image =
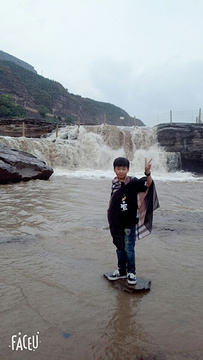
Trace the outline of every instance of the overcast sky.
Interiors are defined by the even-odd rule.
[[[146,125],[151,126],[158,122],[156,114],[168,114],[170,110],[177,111],[184,111],[187,119],[190,110],[199,110],[203,105],[203,0],[50,0],[4,0],[0,7],[0,49],[33,65],[40,75],[60,82],[69,92],[101,101],[109,102],[124,109],[132,116],[149,115],[145,120]]]

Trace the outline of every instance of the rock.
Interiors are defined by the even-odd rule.
[[[0,143],[0,184],[15,183],[21,181],[28,181],[32,179],[38,179],[47,180],[52,174],[54,170],[47,166],[44,162],[40,160],[36,157],[28,153],[19,150],[13,149]]]
[[[157,126],[157,139],[160,146],[164,147],[165,151],[167,152],[180,153],[180,169],[186,171],[190,171],[198,173],[203,173],[203,123],[176,123],[172,124],[161,124]]]

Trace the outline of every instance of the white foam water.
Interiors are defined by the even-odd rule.
[[[96,126],[67,126],[59,130],[57,139],[54,131],[49,137],[38,139],[21,137],[17,138],[9,137],[0,137],[0,141],[7,145],[30,153],[36,156],[45,162],[54,169],[54,176],[82,177],[83,178],[112,178],[114,175],[112,165],[115,158],[121,156],[127,157],[130,161],[130,174],[139,177],[143,176],[144,164],[145,158],[152,159],[152,171],[154,179],[166,181],[197,181],[199,178],[188,172],[176,171],[180,160],[179,154],[166,152],[157,144],[156,127],[151,128],[141,127],[118,127],[103,124]]]
[[[60,168],[55,168],[54,170],[54,174],[51,176],[64,176],[69,178],[73,178],[96,179],[112,179],[115,175],[113,171],[113,170],[104,171],[100,170],[85,169],[81,170],[67,170]],[[152,174],[153,179],[165,182],[167,181],[182,182],[190,182],[203,181],[202,177],[199,177],[189,172],[182,172],[176,171],[178,172],[166,172],[161,174],[153,173]],[[131,168],[128,175],[135,176],[140,178],[145,175],[144,174],[143,172],[133,172]]]

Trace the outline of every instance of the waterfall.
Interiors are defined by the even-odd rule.
[[[158,145],[156,135],[156,127],[151,128],[141,127],[120,127],[103,124],[95,126],[67,126],[59,130],[58,137],[53,133],[46,138],[42,138],[38,139],[21,137],[17,138],[11,137],[0,137],[0,141],[9,146],[15,148],[31,153],[39,158],[55,169],[61,169],[71,171],[91,170],[102,171],[112,171],[112,164],[114,159],[119,156],[126,156],[130,161],[131,166],[130,168],[131,172],[143,174],[145,156],[148,160],[152,158],[153,173],[159,175],[175,169],[178,164],[178,156],[174,153],[167,153]]]

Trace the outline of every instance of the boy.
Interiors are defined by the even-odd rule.
[[[151,176],[151,160],[147,161],[145,157],[145,177],[138,179],[127,175],[129,170],[129,163],[128,159],[121,157],[115,159],[113,165],[116,176],[112,182],[112,189],[110,202],[108,212],[108,219],[110,227],[110,231],[113,238],[113,242],[117,248],[116,250],[118,262],[118,269],[112,275],[108,276],[108,280],[116,280],[120,278],[127,278],[128,283],[132,285],[136,285],[135,247],[136,231],[141,229],[140,233],[137,233],[138,237],[147,230],[150,234],[152,226],[152,213],[159,206],[158,199],[156,195],[156,191]],[[139,207],[139,218],[137,217],[138,211]]]

